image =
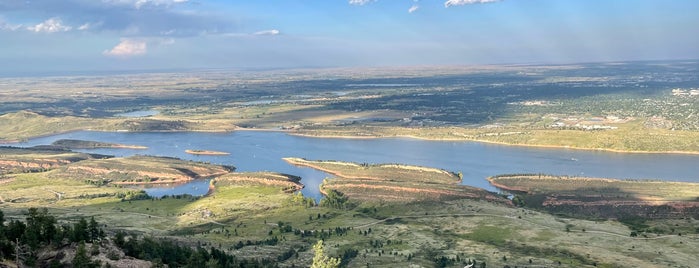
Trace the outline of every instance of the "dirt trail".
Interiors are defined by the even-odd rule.
[[[56,195],[57,199],[57,201],[60,201],[62,199],[63,195],[63,193],[62,193],[48,189],[44,189],[47,191],[52,193]]]

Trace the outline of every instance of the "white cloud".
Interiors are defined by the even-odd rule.
[[[90,30],[101,27],[104,24],[102,23],[104,22],[100,21],[95,23],[92,22],[88,22],[83,24],[77,28],[78,30],[83,31]]]
[[[418,5],[414,5],[412,6],[408,9],[408,13],[412,13],[418,10],[419,8],[419,6]]]
[[[171,38],[163,38],[158,41],[158,45],[163,46],[165,46],[175,44],[175,39]]]
[[[34,26],[31,26],[27,27],[27,30],[37,32],[48,32],[46,33],[63,32],[69,31],[73,28],[72,27],[64,25],[63,24],[61,19],[56,17],[55,18],[51,18],[45,21]]]
[[[259,31],[252,34],[254,35],[279,35],[280,33],[280,31],[276,29],[272,29],[271,30],[267,30]]]
[[[444,4],[445,7],[456,6],[473,4],[498,2],[501,0],[447,0]]]
[[[161,31],[160,34],[163,35],[168,36],[166,35],[171,35],[177,32],[176,31],[175,29],[171,29],[166,31]]]
[[[127,5],[135,7],[137,10],[144,6],[169,6],[182,3],[188,2],[188,0],[103,0],[103,2],[112,4],[123,5]]]
[[[22,27],[21,23],[20,25],[16,25],[10,24],[6,22],[1,18],[0,19],[0,31],[15,31],[21,28]]]
[[[349,0],[349,4],[354,5],[364,5],[370,2],[377,1],[375,0]]]
[[[120,57],[128,57],[133,56],[144,55],[147,51],[147,44],[144,40],[139,40],[129,39],[123,38],[120,43],[110,50],[106,50],[102,53],[107,56]]]
[[[42,22],[49,18],[61,18],[63,26],[71,26],[70,32],[76,31],[112,34],[116,33],[123,37],[130,36],[148,37],[163,36],[161,33],[175,29],[176,31],[166,36],[179,37],[194,37],[205,31],[211,33],[227,33],[246,28],[249,18],[243,18],[237,15],[233,16],[228,15],[224,12],[213,10],[214,6],[205,4],[200,0],[29,0],[0,0],[0,32],[21,31],[33,32],[37,24]],[[6,9],[11,14],[24,14],[20,17],[5,18]],[[32,30],[27,28],[31,26]]]
[[[78,27],[78,30],[82,31],[89,30],[91,26],[91,24],[90,23],[86,23]]]

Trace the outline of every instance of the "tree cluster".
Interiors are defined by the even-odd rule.
[[[347,208],[348,204],[348,197],[347,197],[341,192],[331,189],[329,189],[325,198],[320,201],[320,206],[338,209],[343,209]]]
[[[104,236],[104,232],[94,218],[90,218],[89,222],[84,218],[80,218],[77,223],[59,225],[55,217],[49,214],[47,209],[30,208],[26,213],[26,218],[24,221],[17,219],[5,223],[4,213],[0,210],[0,256],[4,259],[11,259],[16,262],[31,266],[36,265],[37,258],[37,254],[40,250],[48,248],[58,248],[71,243],[97,242]]]
[[[236,267],[276,267],[273,259],[244,259],[228,254],[224,251],[213,247],[209,249],[199,246],[195,248],[165,239],[159,239],[148,237],[139,238],[135,236],[129,236],[122,232],[118,232],[115,236],[114,241],[116,245],[122,249],[127,256],[128,256],[153,262],[155,267],[163,267],[166,265],[169,267],[192,267],[196,268],[207,267],[221,268]]]

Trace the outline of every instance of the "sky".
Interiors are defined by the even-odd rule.
[[[0,0],[0,74],[31,73],[232,68],[239,69],[453,65],[566,63],[638,60],[699,59],[699,1],[693,0],[266,0]]]

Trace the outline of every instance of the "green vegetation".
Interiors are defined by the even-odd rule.
[[[631,199],[662,202],[679,201],[695,201],[699,190],[699,183],[660,181],[630,180],[625,180],[545,175],[539,174],[523,175],[501,175],[487,178],[492,184],[502,189],[515,192],[524,192],[530,194],[555,194],[563,196],[569,195],[590,196],[598,196],[612,199]]]
[[[542,208],[555,213],[562,213],[570,215],[610,218],[674,218],[695,217],[699,216],[699,203],[696,196],[699,191],[699,183],[655,181],[622,180],[555,176],[545,175],[528,175],[503,175],[492,177],[488,179],[494,186],[507,191],[518,194],[515,203],[523,206],[535,208]]]
[[[336,268],[340,266],[340,259],[338,258],[327,257],[324,252],[323,240],[319,240],[313,247],[314,252],[313,262],[310,267],[313,268]]]
[[[30,208],[26,211],[24,220],[11,220],[5,225],[4,213],[0,210],[0,257],[8,259],[14,259],[17,265],[38,266],[45,266],[51,263],[61,263],[63,258],[39,259],[45,252],[68,246],[71,243],[81,243],[72,264],[78,267],[93,267],[90,257],[86,255],[85,242],[96,243],[106,236],[93,217],[89,222],[82,217],[76,222],[71,225],[65,224],[59,224],[56,218],[48,213],[47,209]],[[96,267],[100,267],[100,261],[95,261]]]
[[[0,185],[0,195],[5,200],[0,207],[11,219],[24,219],[30,207],[46,207],[49,215],[61,223],[79,223],[81,218],[90,220],[93,216],[106,235],[90,260],[114,265],[130,261],[132,266],[193,263],[215,267],[224,263],[252,263],[276,265],[280,267],[306,267],[312,264],[316,251],[312,247],[320,240],[324,241],[324,257],[341,259],[340,265],[384,267],[406,266],[410,265],[460,267],[475,263],[474,268],[487,263],[488,267],[516,266],[605,267],[635,267],[647,265],[691,265],[698,246],[696,236],[684,227],[697,221],[669,220],[662,227],[660,221],[646,222],[650,228],[667,228],[679,224],[675,231],[660,236],[647,232],[630,237],[632,230],[617,222],[562,218],[526,209],[507,206],[502,202],[479,198],[454,198],[393,202],[357,199],[346,193],[327,191],[329,196],[320,207],[313,200],[287,190],[290,185],[298,185],[299,178],[275,173],[230,173],[212,180],[213,190],[205,197],[175,196],[152,198],[132,189],[91,184],[55,170],[46,172],[7,175],[12,180]],[[425,167],[423,172],[405,173],[403,180],[429,185],[424,176],[445,175],[434,184],[458,187],[458,175]],[[53,248],[50,252],[70,252],[70,257],[80,249],[78,244],[65,248]],[[382,165],[366,165],[368,175],[382,174]],[[85,250],[90,256],[93,246],[86,241]],[[12,255],[5,255],[5,263],[13,264]]]

